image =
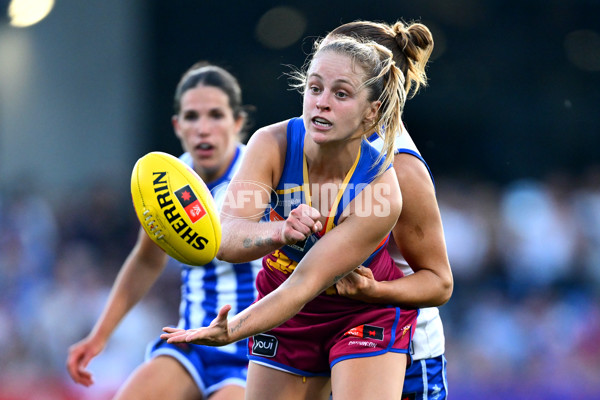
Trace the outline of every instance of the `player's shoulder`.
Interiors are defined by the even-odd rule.
[[[179,156],[179,159],[185,164],[191,168],[193,168],[193,160],[192,156],[189,152],[185,152]]]
[[[395,154],[393,163],[399,183],[402,185],[411,184],[417,184],[419,183],[428,186],[433,185],[433,177],[428,165],[419,153],[407,149],[403,149]]]
[[[411,136],[403,125],[401,130],[396,136],[394,145],[396,152],[411,152],[416,154],[420,156],[420,153],[418,149]]]
[[[265,126],[257,130],[250,138],[248,142],[248,147],[252,148],[255,147],[259,147],[262,149],[285,148],[287,141],[287,126],[290,120],[286,120]]]
[[[428,184],[430,184],[432,180],[428,169],[425,163],[419,158],[409,153],[397,153],[394,157],[394,168],[399,181],[401,183],[409,181],[423,181]]]
[[[401,185],[410,183],[417,184],[422,183],[428,187],[433,182],[433,178],[427,164],[406,128],[403,126],[401,132],[396,136],[395,145],[394,167],[399,181]]]
[[[403,211],[406,211],[410,214],[410,210],[412,206],[421,208],[427,202],[431,200],[435,201],[435,189],[433,179],[427,166],[422,160],[411,154],[407,153],[400,153],[395,155],[393,166],[396,173],[397,180],[402,192],[403,204]],[[407,215],[407,213],[403,212],[402,215]]]
[[[287,147],[287,125],[289,120],[286,120],[262,127],[255,132],[249,139],[242,162],[245,167],[241,167],[239,171],[242,174],[251,174],[257,171],[266,174],[270,171],[272,182],[278,182],[279,177],[285,163],[285,158]]]

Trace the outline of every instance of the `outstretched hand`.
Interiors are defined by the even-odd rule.
[[[87,387],[91,386],[94,382],[92,374],[87,368],[90,361],[102,351],[104,347],[104,344],[99,342],[90,336],[69,347],[67,360],[66,364],[67,370],[73,381]]]
[[[374,278],[371,268],[360,266],[336,283],[336,288],[339,295],[366,302],[370,302],[371,298],[374,296],[377,282]]]
[[[163,333],[160,337],[170,343],[190,343],[209,346],[223,346],[234,342],[230,337],[228,329],[228,314],[231,309],[231,305],[226,305],[222,307],[217,316],[208,327],[204,327],[193,329],[185,329],[169,327],[163,327]]]

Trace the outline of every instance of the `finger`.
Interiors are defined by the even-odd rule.
[[[316,233],[316,232],[320,232],[323,229],[322,224],[320,221],[317,221],[313,226],[312,231]]]
[[[93,384],[92,374],[88,371],[83,366],[79,365],[73,365],[69,367],[69,373],[74,382],[85,386],[89,386]]]
[[[90,386],[94,383],[93,378],[91,373],[83,369],[80,369],[79,372],[78,379],[78,383],[79,383],[85,386]]]
[[[313,220],[314,221],[318,220],[321,216],[321,214],[317,209],[313,207],[308,206],[303,209],[303,214],[307,216]]]
[[[188,332],[184,329],[180,328],[168,327],[164,327],[163,330],[165,333],[161,334],[161,338],[164,339],[168,339],[174,337],[181,336],[179,335],[184,335]]]
[[[186,342],[186,339],[188,335],[189,334],[185,332],[182,334],[178,334],[164,338],[167,339],[167,343],[181,343]]]
[[[310,229],[308,226],[302,224],[297,221],[293,221],[289,220],[286,224],[287,225],[284,229],[283,234],[283,239],[288,243],[293,243],[304,240],[311,234]]]
[[[198,340],[202,340],[206,338],[208,334],[208,329],[210,329],[205,327],[203,328],[195,329],[193,330],[189,330],[186,334],[184,339],[182,340],[185,342],[194,342],[197,344],[205,344],[201,342],[197,342]]]
[[[287,243],[291,243],[299,241],[306,239],[307,235],[304,234],[291,227],[289,227],[283,231],[283,237],[286,242]]]
[[[356,269],[352,271],[345,275],[343,279],[345,279],[348,283],[355,282],[359,277],[360,276]]]
[[[371,279],[374,279],[373,273],[371,269],[369,268],[363,267],[356,271],[360,276]]]
[[[72,355],[70,355],[67,360],[66,366],[67,370],[73,379],[75,379],[75,373],[77,370],[77,358]]]
[[[291,223],[293,230],[303,235],[303,239],[307,237],[311,234],[311,227],[312,227],[314,223],[311,219],[307,218],[304,219],[292,220]]]
[[[343,279],[339,281],[335,285],[339,295],[345,293],[346,285],[345,281]]]
[[[73,380],[77,383],[84,384],[91,379],[91,374],[85,370],[87,363],[85,358],[85,354],[81,354],[80,352],[76,352],[74,356],[73,354],[67,359],[67,369],[69,374]]]
[[[197,339],[198,339],[199,333],[195,332],[197,333],[191,334],[186,335],[185,340],[185,342],[191,342]]]
[[[87,382],[87,386],[91,385],[93,383],[92,374],[87,369],[87,367],[94,356],[90,353],[85,353],[82,358],[78,366],[78,374],[80,378]],[[81,383],[84,384],[86,383]]]
[[[217,319],[218,318],[223,319],[227,319],[228,314],[230,311],[232,307],[231,305],[227,304],[226,303],[219,311]]]
[[[304,235],[304,239],[314,233],[318,232],[322,230],[322,223],[317,220],[316,222],[311,218],[303,217],[302,219],[298,220],[298,224],[294,224],[295,231],[296,230]]]
[[[320,220],[320,213],[316,210],[315,209],[316,213],[311,212],[309,213],[304,213],[299,217],[299,221],[310,229],[312,230],[315,226],[317,224],[321,224],[319,218]]]
[[[163,330],[166,333],[161,334],[160,338],[164,340],[166,340],[172,337],[186,333],[185,332],[185,330],[180,328],[166,327],[164,327]]]
[[[309,206],[305,204],[300,204],[297,208],[291,211],[290,215],[294,215],[297,219],[305,219],[307,218],[313,221],[317,221],[321,216],[321,214],[316,208]],[[312,223],[307,225],[312,226]]]
[[[181,328],[179,328],[167,326],[162,328],[163,332],[169,333],[173,333],[183,331],[183,329]]]
[[[184,330],[183,332],[165,333],[161,334],[160,337],[161,339],[166,340],[180,336],[184,335],[185,337],[186,333]]]

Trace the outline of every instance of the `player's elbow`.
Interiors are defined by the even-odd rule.
[[[219,260],[231,263],[240,263],[248,261],[242,257],[241,252],[236,249],[232,246],[230,246],[226,240],[223,240],[217,252],[216,258]]]
[[[447,303],[450,299],[453,293],[454,283],[452,274],[449,268],[448,273],[442,274],[439,278],[440,288],[439,292],[440,294],[439,298],[440,306]]]
[[[235,232],[234,221],[227,218],[223,218],[221,215],[222,234],[221,243],[217,252],[216,257],[219,260],[232,263],[236,263],[243,262],[239,260],[239,253],[233,244],[235,240],[230,233]]]
[[[224,249],[224,246],[221,246],[218,251],[216,257],[219,260],[227,262],[232,262],[228,260],[230,257],[227,251],[227,249]]]

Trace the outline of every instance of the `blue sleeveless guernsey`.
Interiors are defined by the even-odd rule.
[[[300,204],[311,205],[310,190],[306,160],[304,154],[304,147],[305,129],[302,118],[295,118],[290,120],[287,127],[287,144],[285,165],[280,180],[272,197],[268,216],[271,221],[286,219],[290,212]],[[342,189],[338,192],[325,223],[322,231],[312,235],[302,242],[285,246],[280,251],[288,258],[296,263],[300,261],[306,252],[315,244],[317,240],[336,226],[346,207],[363,189],[377,177],[384,159],[379,157],[379,152],[365,140],[362,140],[359,152],[353,165],[342,183]],[[379,245],[363,265],[367,266],[380,249],[384,247],[389,239],[389,234]]]
[[[338,295],[336,289],[332,286],[307,303],[295,316],[270,331],[248,338],[248,357],[252,362],[302,376],[329,376],[331,369],[337,362],[353,358],[375,356],[389,352],[408,354],[409,345],[417,315],[417,310],[403,310],[398,307],[363,302]],[[379,158],[379,152],[367,142],[363,140],[356,158],[344,180],[330,210],[322,231],[314,234],[301,243],[285,246],[263,258],[263,267],[255,280],[260,299],[278,288],[292,273],[303,257],[321,237],[331,231],[338,223],[349,203],[378,176],[383,160]],[[286,156],[281,178],[272,196],[270,208],[266,212],[271,221],[285,219],[293,209],[303,203],[311,206],[307,166],[304,154],[305,129],[302,118],[294,118],[288,122]],[[362,264],[371,269],[375,278],[380,281],[397,279],[403,276],[386,249],[387,236]],[[347,249],[339,248],[331,251],[342,252]]]

